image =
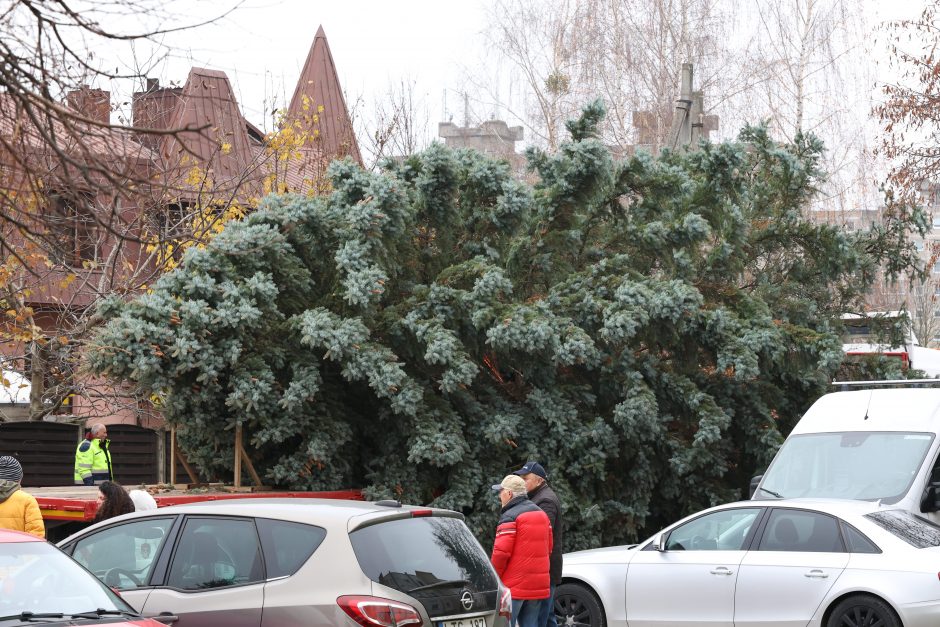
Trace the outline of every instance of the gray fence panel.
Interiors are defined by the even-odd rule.
[[[24,470],[23,487],[61,486],[74,484],[74,458],[77,445],[84,432],[80,426],[48,422],[10,422],[0,424],[0,455],[12,455],[19,460]],[[115,481],[128,486],[158,482],[158,433],[153,430],[131,425],[108,425],[108,432],[113,463]]]
[[[73,483],[75,451],[80,434],[80,428],[74,425],[46,422],[11,422],[0,424],[0,455],[11,455],[17,458],[23,467],[24,472],[23,487],[33,487],[69,485]]]

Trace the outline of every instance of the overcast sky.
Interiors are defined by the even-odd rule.
[[[416,82],[416,94],[426,102],[432,127],[452,115],[458,122],[463,120],[462,90],[467,88],[467,79],[477,68],[486,51],[483,36],[492,0],[241,0],[167,0],[165,20],[171,24],[193,23],[222,14],[238,3],[238,8],[213,24],[166,36],[162,41],[173,54],[147,72],[164,83],[183,83],[192,65],[225,71],[229,76],[247,119],[270,131],[272,107],[283,108],[289,100],[318,26],[323,25],[348,99],[363,98],[369,108],[373,99],[385,92],[390,84],[408,77]],[[869,21],[913,16],[927,0],[860,0],[868,9]],[[141,44],[131,56],[123,55],[119,62],[128,67],[146,65],[151,53]],[[115,93],[121,88],[110,86]]]
[[[248,119],[261,126],[273,97],[281,108],[289,100],[318,27],[323,25],[344,89],[351,98],[384,93],[388,85],[405,77],[415,79],[420,94],[434,110],[435,123],[448,89],[455,91],[445,97],[456,106],[468,67],[473,65],[482,45],[479,35],[485,23],[485,0],[463,0],[459,2],[424,0],[389,1],[363,0],[244,0],[236,10],[211,25],[165,37],[162,41],[174,53],[150,72],[164,84],[175,80],[182,85],[191,65],[226,71]],[[205,0],[177,5],[180,13],[176,18],[191,23],[226,12],[237,0]],[[150,52],[138,45],[136,65],[145,64]]]

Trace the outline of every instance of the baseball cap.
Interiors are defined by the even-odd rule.
[[[507,475],[499,484],[491,485],[491,489],[496,492],[499,492],[504,489],[509,489],[514,492],[525,492],[525,483],[522,478],[514,474]]]
[[[542,478],[547,480],[547,475],[542,465],[535,461],[527,461],[523,467],[513,473],[514,475],[523,476],[527,474],[534,474]]]

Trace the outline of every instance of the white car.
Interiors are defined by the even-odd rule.
[[[872,502],[837,500],[743,501],[708,509],[681,520],[641,544],[598,549],[564,554],[563,583],[556,589],[555,610],[559,625],[601,627],[699,626],[770,627],[820,626],[825,627],[936,627],[940,622],[940,528],[908,511],[883,508]]]

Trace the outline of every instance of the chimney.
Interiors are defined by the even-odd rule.
[[[110,92],[104,90],[91,88],[87,86],[82,86],[81,88],[68,93],[66,98],[68,106],[82,115],[93,120],[106,124],[110,124],[110,115],[111,111],[110,102]]]
[[[159,80],[154,78],[147,78],[145,91],[133,93],[132,106],[132,126],[139,128],[163,130],[169,128],[176,105],[182,89],[160,87]],[[153,135],[142,135],[140,138],[142,142],[152,148],[158,143],[158,137]]]

